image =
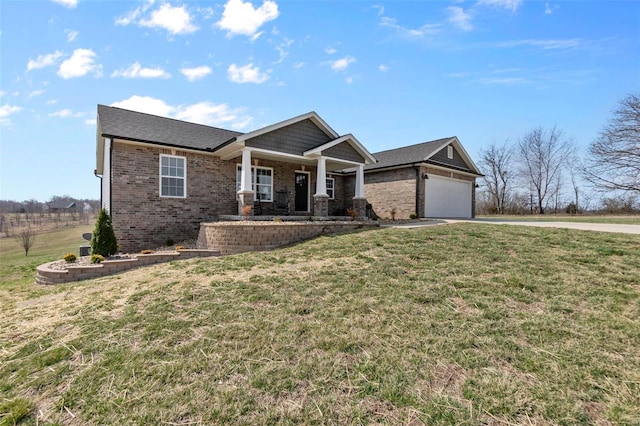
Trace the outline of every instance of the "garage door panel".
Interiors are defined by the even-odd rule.
[[[425,217],[456,218],[471,218],[471,195],[472,193],[471,182],[456,180],[431,175],[425,181]]]

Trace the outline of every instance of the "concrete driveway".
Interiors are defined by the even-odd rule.
[[[482,219],[464,220],[445,219],[444,222],[449,223],[469,222],[472,223],[483,223],[501,225],[510,225],[529,226],[551,228],[561,228],[582,230],[604,232],[622,233],[631,234],[640,234],[640,225],[620,224],[592,223],[566,222],[527,221],[521,221],[510,219],[496,219],[480,218]]]

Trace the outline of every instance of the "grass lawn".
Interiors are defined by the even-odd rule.
[[[478,216],[478,218],[489,219],[497,219],[525,221],[563,222],[601,223],[620,224],[625,224],[640,225],[640,215],[623,215],[619,216],[613,215],[555,215],[551,214],[549,215],[486,215]]]
[[[19,256],[6,263],[3,250],[0,319],[0,424],[12,424],[17,419],[25,424],[316,424],[567,424],[640,424],[640,237],[622,234],[462,223],[415,229],[387,229],[324,237],[284,249],[210,259],[195,259],[143,268],[115,276],[33,290],[33,269]]]

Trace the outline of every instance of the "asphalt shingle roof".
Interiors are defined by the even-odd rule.
[[[98,104],[98,115],[102,136],[162,144],[171,146],[189,148],[199,150],[212,150],[242,133],[234,131],[157,116]]]
[[[441,139],[389,150],[379,152],[371,154],[379,161],[377,163],[365,166],[365,170],[374,170],[383,168],[422,162],[427,157],[434,153],[435,150],[442,147],[444,143],[453,139],[453,137],[450,137]]]

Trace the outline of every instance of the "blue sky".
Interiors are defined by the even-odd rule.
[[[640,89],[640,1],[532,1],[504,0],[448,1],[218,1],[95,1],[89,0],[1,1],[0,11],[0,199],[47,201],[51,196],[67,194],[79,198],[99,198],[99,180],[92,175],[95,165],[96,104],[113,105],[246,132],[314,110],[340,134],[352,133],[372,152],[456,135],[475,160],[482,148],[493,142],[514,141],[536,126],[559,126],[584,151],[623,96]]]

